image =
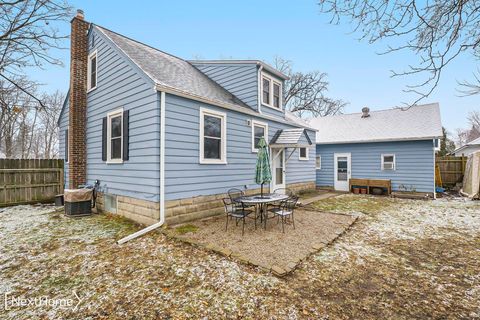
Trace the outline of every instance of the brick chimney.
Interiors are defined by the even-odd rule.
[[[69,127],[68,142],[70,147],[68,151],[69,167],[69,188],[77,188],[79,184],[86,184],[86,125],[87,91],[87,74],[88,52],[88,40],[87,35],[89,23],[84,20],[84,15],[82,10],[77,10],[77,15],[71,20],[71,45],[70,80],[69,109]]]

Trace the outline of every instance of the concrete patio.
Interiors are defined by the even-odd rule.
[[[227,230],[225,230],[226,217],[223,215],[171,228],[165,231],[168,236],[214,251],[225,256],[231,257],[245,263],[257,266],[278,276],[283,276],[293,271],[301,261],[306,259],[309,255],[321,250],[345,232],[356,220],[356,216],[318,211],[307,208],[300,208],[295,211],[295,230],[291,224],[285,225],[285,233],[282,233],[282,225],[275,219],[268,219],[266,231],[258,222],[256,230],[253,219],[247,218],[244,237],[242,234],[242,225],[241,220],[237,227],[234,220],[230,221]]]

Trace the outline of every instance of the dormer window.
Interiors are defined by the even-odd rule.
[[[90,91],[96,88],[97,84],[97,52],[95,51],[88,56],[87,78],[87,90]]]
[[[281,82],[275,80],[269,76],[262,74],[262,103],[263,105],[277,109],[282,109],[282,86]]]
[[[262,99],[262,103],[268,105],[270,105],[270,90],[271,80],[267,78],[264,77],[263,80],[263,86],[262,93],[263,91]]]
[[[281,85],[275,82],[273,82],[273,106],[276,108],[281,108],[280,102],[281,100],[281,96],[280,91]]]

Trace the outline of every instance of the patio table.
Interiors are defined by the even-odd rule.
[[[265,222],[264,223],[264,229],[266,229],[267,213],[266,209],[265,211],[265,206],[272,203],[285,200],[289,198],[289,196],[284,194],[274,193],[269,193],[267,194],[263,194],[263,196],[259,194],[254,195],[250,196],[243,196],[235,199],[235,201],[243,203],[246,205],[254,205],[259,208],[261,221]]]

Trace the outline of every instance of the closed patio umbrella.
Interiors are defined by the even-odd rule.
[[[258,143],[258,152],[257,156],[256,169],[255,182],[261,185],[261,197],[263,197],[263,184],[271,181],[272,177],[270,166],[270,163],[268,151],[267,144],[263,136]]]

